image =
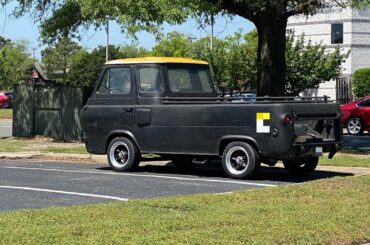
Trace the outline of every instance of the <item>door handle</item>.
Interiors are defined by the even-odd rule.
[[[128,112],[132,112],[133,110],[133,108],[125,108],[125,111]]]

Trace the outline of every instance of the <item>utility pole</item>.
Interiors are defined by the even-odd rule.
[[[33,59],[35,59],[35,51],[38,49],[36,48],[32,48],[33,54]]]
[[[106,61],[109,61],[109,19],[107,20],[106,29]]]
[[[214,15],[215,14],[211,13],[211,37],[210,44],[211,52],[213,55],[214,43],[214,28],[215,22]]]

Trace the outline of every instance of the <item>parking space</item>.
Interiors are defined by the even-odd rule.
[[[314,179],[335,176],[339,173],[319,172],[307,179],[289,177],[281,168],[264,168],[261,173],[256,179],[248,180],[235,180],[227,178],[219,168],[197,168],[189,172],[181,172],[169,165],[162,166],[147,164],[136,172],[126,173],[117,173],[112,171],[104,165],[87,165],[71,163],[24,161],[0,161],[0,211],[7,211],[21,209],[90,204],[111,201],[125,201],[133,199],[195,194],[200,193],[221,193],[239,190],[273,187],[290,183],[297,183]]]

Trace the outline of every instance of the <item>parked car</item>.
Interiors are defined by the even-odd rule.
[[[244,92],[242,93],[236,93],[231,96],[232,98],[233,96],[233,98],[232,102],[245,101],[249,101],[251,102],[256,101],[256,93],[252,92]]]
[[[347,128],[348,133],[352,135],[359,135],[366,131],[370,132],[370,95],[341,106],[341,110],[343,114],[342,121],[343,125]]]
[[[138,166],[142,155],[151,153],[161,156],[163,160],[171,160],[175,166],[184,167],[189,166],[193,163],[203,163],[214,160],[222,160],[222,165],[226,174],[233,178],[247,178],[254,174],[262,163],[274,166],[281,159],[285,167],[291,174],[306,175],[316,168],[320,156],[326,151],[331,159],[342,146],[342,133],[340,125],[341,115],[339,106],[322,97],[308,100],[283,97],[256,97],[254,101],[241,101],[232,104],[233,97],[220,97],[214,85],[208,63],[196,60],[177,58],[141,58],[116,60],[106,63],[94,91],[81,112],[82,137],[89,153],[106,154],[111,168],[116,171],[128,171]]]
[[[8,98],[8,104],[7,108],[13,108],[14,94],[13,92],[7,92],[5,93]]]
[[[6,108],[8,104],[8,96],[4,93],[6,92],[0,92],[0,108]]]

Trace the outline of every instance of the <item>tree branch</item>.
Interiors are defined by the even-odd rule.
[[[253,1],[249,1],[249,5],[245,4],[243,5],[234,0],[205,0],[208,2],[213,5],[217,5],[220,9],[223,9],[230,13],[238,15],[247,19],[253,22],[255,22],[257,14],[257,10],[256,12],[257,7]]]
[[[287,12],[287,17],[288,17],[300,14],[308,14],[313,12],[323,5],[323,1],[319,0],[307,0],[309,1],[304,1],[304,3],[299,4],[294,8],[293,8]]]

